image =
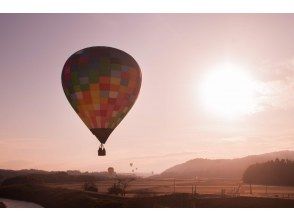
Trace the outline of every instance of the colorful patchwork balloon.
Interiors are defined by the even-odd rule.
[[[69,57],[64,66],[62,72],[62,86],[68,101],[79,116],[86,125],[101,143],[101,147],[105,151],[103,147],[109,136],[127,114],[134,104],[138,96],[140,90],[142,77],[140,68],[133,57],[121,50],[109,47],[98,46],[83,49],[75,53]]]

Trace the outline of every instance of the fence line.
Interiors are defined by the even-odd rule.
[[[160,179],[158,178],[151,179],[145,178],[147,179],[138,179],[134,181],[129,183],[127,191],[132,192],[146,191],[145,193],[149,191],[153,194],[164,194],[181,192],[195,194],[199,193],[202,194],[214,194],[223,195],[238,196],[242,195],[251,196],[262,196],[271,197],[294,198],[294,187],[274,186],[256,185],[252,185],[252,193],[250,193],[250,185],[239,182],[241,181],[234,180],[229,184],[221,183],[218,185],[214,185],[213,183],[216,179],[206,182],[204,179],[200,180],[191,178],[187,179],[165,178]],[[114,180],[112,181],[99,181],[98,184],[99,187],[108,187],[116,181]],[[230,179],[221,179],[225,182]],[[206,186],[205,183],[209,183]]]

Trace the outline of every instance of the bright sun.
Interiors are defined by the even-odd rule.
[[[208,74],[206,76],[200,86],[200,97],[205,109],[210,112],[229,119],[234,119],[244,115],[252,113],[256,110],[256,101],[255,97],[256,85],[247,72],[241,68],[238,67],[231,64],[225,64],[220,66]]]

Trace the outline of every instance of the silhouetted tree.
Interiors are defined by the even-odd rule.
[[[84,187],[83,187],[85,191],[87,191],[98,192],[98,188],[94,182],[85,182],[84,185]]]

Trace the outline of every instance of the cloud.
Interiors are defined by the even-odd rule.
[[[27,169],[31,167],[34,164],[30,161],[24,160],[10,160],[6,161],[0,162],[0,167],[3,169],[23,169],[27,168]]]
[[[0,144],[1,148],[9,148],[13,147],[19,149],[26,149],[30,148],[30,149],[43,147],[45,148],[49,140],[45,138],[7,138],[3,138],[1,139],[0,140]]]
[[[264,111],[270,109],[285,109],[294,108],[293,91],[294,93],[294,59],[289,59],[284,61],[271,64],[267,63],[259,70],[259,74],[263,80],[256,82],[257,86],[256,97],[259,107],[259,111]]]
[[[47,139],[39,138],[10,138],[8,139],[4,139],[0,140],[1,143],[12,143],[27,142],[37,142],[46,140]]]
[[[239,142],[237,143],[244,142],[248,139],[246,137],[240,136],[231,136],[233,137],[229,137],[221,138],[221,142],[228,143],[234,143]]]

